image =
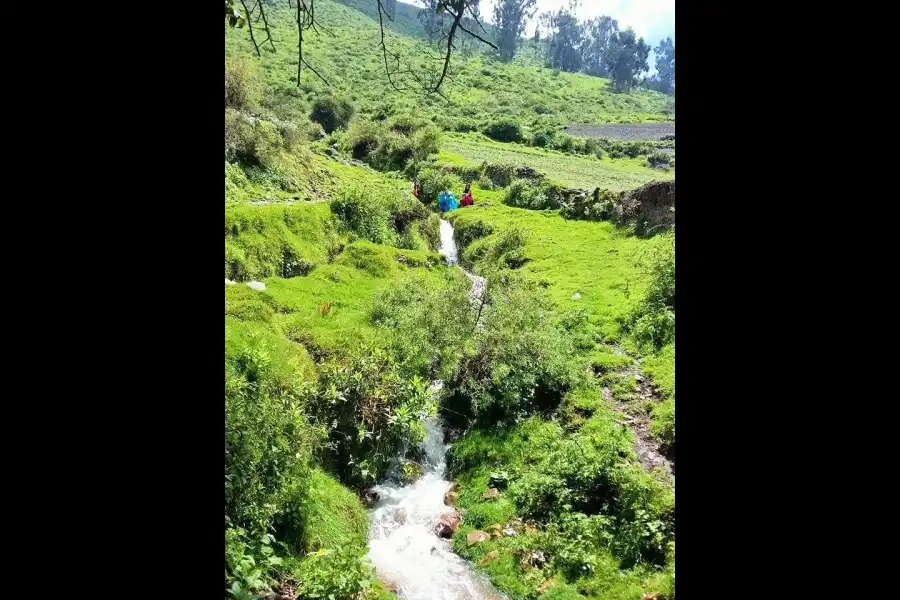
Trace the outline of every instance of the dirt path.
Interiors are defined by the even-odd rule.
[[[637,383],[637,390],[631,399],[613,398],[612,392],[608,386],[603,387],[604,398],[624,415],[624,424],[633,431],[635,439],[635,448],[640,462],[649,472],[661,467],[671,478],[674,485],[675,479],[675,467],[674,456],[667,456],[660,442],[653,437],[650,431],[650,414],[639,405],[650,401],[656,404],[663,400],[652,384],[649,377],[642,373],[639,361],[634,360],[632,364],[619,372],[620,376],[633,377]],[[628,356],[619,346],[609,345],[609,349],[618,356]]]

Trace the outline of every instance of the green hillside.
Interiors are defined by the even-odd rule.
[[[304,57],[328,82],[327,86],[306,66],[297,87],[296,25],[286,3],[266,3],[275,49],[256,57],[246,29],[225,27],[225,518],[226,598],[369,600],[396,598],[394,583],[367,560],[371,520],[363,501],[376,483],[403,485],[422,475],[426,461],[418,449],[428,434],[427,420],[438,414],[455,441],[447,454],[447,478],[456,484],[446,511],[460,510],[461,524],[449,535],[452,549],[510,599],[674,600],[674,463],[674,225],[674,140],[583,139],[566,135],[563,124],[664,122],[673,105],[672,97],[644,89],[615,93],[606,79],[545,69],[528,46],[508,64],[470,48],[456,53],[441,96],[392,89],[384,73],[374,1],[315,1],[319,32],[304,32]],[[385,33],[389,46],[420,68],[432,52],[409,5],[398,3],[397,17]],[[636,187],[671,190],[671,211],[640,212],[628,203]],[[448,266],[441,254],[440,220],[452,222],[461,266]],[[447,190],[459,197],[470,182],[476,205],[440,214],[437,194]],[[484,290],[476,295],[470,274],[484,276]],[[429,391],[431,381],[444,382],[436,396]],[[421,185],[418,199],[411,194],[412,180]]]

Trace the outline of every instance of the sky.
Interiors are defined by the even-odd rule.
[[[617,20],[621,29],[631,26],[639,37],[643,37],[648,44],[655,47],[661,39],[670,36],[675,39],[675,0],[580,0],[579,5],[575,12],[579,19],[584,20],[605,14]],[[527,34],[532,36],[537,22],[537,15],[546,11],[555,11],[560,8],[568,6],[570,0],[537,0],[537,14],[527,27]],[[490,19],[495,0],[480,0],[481,13]]]

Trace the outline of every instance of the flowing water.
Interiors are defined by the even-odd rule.
[[[439,417],[433,417],[425,423],[427,435],[424,444],[423,476],[411,485],[403,485],[386,482],[373,488],[381,497],[371,513],[371,526],[368,556],[383,581],[395,588],[400,597],[409,600],[489,600],[502,597],[468,563],[452,552],[450,540],[440,538],[433,530],[440,516],[454,510],[442,502],[452,483],[444,479],[446,449],[443,428]],[[458,252],[453,236],[453,228],[449,222],[441,220],[441,253],[446,257],[448,264],[456,264]],[[484,286],[484,279],[467,273],[473,282],[471,296],[480,299]],[[437,393],[443,385],[440,381],[432,383],[432,393]]]

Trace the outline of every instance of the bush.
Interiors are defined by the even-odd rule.
[[[439,169],[431,168],[426,168],[419,171],[417,177],[421,187],[421,192],[420,201],[427,206],[436,205],[438,196],[443,191],[452,189],[461,185],[459,178],[454,176]]]
[[[441,131],[431,125],[422,126],[417,122],[398,121],[389,127],[382,122],[368,121],[358,121],[353,124],[342,142],[343,147],[351,152],[356,160],[366,160],[373,168],[384,171],[401,171],[437,152]]]
[[[552,147],[557,150],[571,153],[575,148],[575,140],[573,137],[566,134],[562,134],[557,136]]]
[[[309,555],[302,560],[296,570],[300,585],[298,590],[303,598],[326,598],[338,600],[374,600],[378,594],[372,583],[375,578],[375,571],[364,556],[366,551],[351,547],[327,549]]]
[[[391,245],[396,242],[396,231],[392,228],[390,208],[391,201],[376,191],[352,187],[343,189],[339,196],[331,201],[331,211],[340,218],[348,228],[364,239],[377,243]]]
[[[306,472],[317,436],[304,417],[301,399],[301,385],[288,354],[291,350],[237,323],[226,320],[225,399],[225,518],[228,526],[241,528],[256,536],[267,533],[274,517],[297,487],[304,485]]]
[[[668,168],[672,162],[672,156],[668,153],[661,151],[655,151],[648,155],[647,161],[650,166],[656,168]]]
[[[449,389],[456,390],[446,406],[457,413],[469,415],[483,423],[510,422],[532,412],[553,409],[578,378],[578,367],[570,359],[574,352],[569,339],[551,319],[549,299],[537,284],[517,278],[506,278],[508,283],[500,283],[505,278],[491,275],[486,300],[490,305],[482,310],[484,329],[477,335],[475,348],[464,353],[457,371],[450,381]],[[492,245],[491,259],[503,262],[510,253],[515,253],[522,243],[521,233],[514,232]]]
[[[421,421],[433,411],[430,393],[424,380],[417,377],[410,379],[402,375],[400,367],[390,353],[376,347],[361,347],[351,351],[345,360],[332,360],[320,366],[318,385],[307,389],[307,404],[318,421],[326,425],[330,442],[325,451],[325,458],[344,483],[359,488],[374,483],[385,471],[388,465],[406,446],[415,447],[424,440],[425,431]]]
[[[230,161],[235,161],[247,166],[255,166],[265,168],[271,167],[283,144],[282,139],[276,127],[271,123],[267,121],[250,117],[239,111],[229,108],[225,108],[225,160]]]
[[[498,141],[505,142],[519,142],[522,138],[522,133],[520,125],[515,121],[508,118],[504,118],[491,123],[485,128],[484,133],[489,137]]]
[[[540,147],[553,147],[557,132],[552,129],[544,129],[533,134],[531,142],[533,146]]]
[[[332,96],[320,96],[314,101],[312,110],[309,116],[310,120],[320,124],[326,133],[330,133],[338,129],[345,128],[348,124],[354,113],[354,107],[346,100],[336,98]]]
[[[233,57],[225,59],[225,108],[232,108],[240,110],[252,110],[257,107],[261,96],[262,87],[259,75],[252,63],[238,57]]]
[[[366,160],[368,156],[378,148],[380,141],[385,134],[383,126],[381,123],[366,120],[358,120],[353,123],[344,139],[344,145],[350,152],[353,158],[359,160]]]
[[[504,203],[511,206],[535,210],[551,210],[560,208],[561,189],[559,186],[546,182],[536,185],[526,180],[514,180],[504,197]]]
[[[434,279],[413,275],[395,285],[380,292],[374,301],[370,316],[371,322],[392,332],[391,347],[409,377],[418,375],[429,379],[449,377],[453,373],[465,342],[473,333],[474,311],[468,300],[470,283],[467,277],[455,270],[447,271],[443,280],[435,284]]]
[[[483,163],[482,168],[483,175],[491,180],[496,187],[506,187],[511,183],[516,173],[517,166],[509,163],[501,163],[493,164]]]

